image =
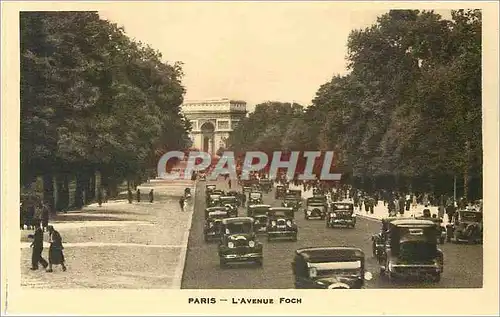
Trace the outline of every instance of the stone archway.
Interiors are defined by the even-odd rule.
[[[214,138],[215,126],[212,122],[204,122],[200,128],[202,136],[202,150],[203,152],[207,152],[213,154],[215,150],[214,148],[215,142]]]

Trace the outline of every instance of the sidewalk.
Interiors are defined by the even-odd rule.
[[[180,289],[194,204],[195,181],[175,181],[153,180],[138,187],[141,191],[141,202],[137,202],[135,192],[133,203],[129,205],[126,192],[120,193],[118,200],[111,200],[100,207],[95,203],[81,209],[58,214],[49,222],[62,235],[66,260],[68,268],[67,272],[63,272],[56,266],[53,273],[47,273],[43,270],[31,271],[31,250],[28,245],[32,242],[27,236],[33,232],[29,230],[20,231],[21,245],[21,286],[41,288],[101,288],[130,289],[147,288]],[[184,212],[180,211],[178,200],[186,187],[191,188],[193,198],[186,204]],[[148,194],[150,189],[154,189],[154,202],[150,204]],[[48,243],[44,243],[43,258],[48,259]],[[44,240],[49,241],[46,233]]]
[[[355,210],[356,214],[360,217],[375,220],[380,220],[389,216],[387,206],[384,206],[383,201],[379,201],[377,206],[374,207],[374,213],[372,214],[365,212],[364,205],[360,211],[358,206]],[[419,204],[416,208],[412,208],[408,211],[405,210],[404,217],[418,217],[423,215],[423,210],[426,208],[430,209],[432,215],[438,213],[438,206],[430,206],[426,207]],[[290,184],[290,189],[295,189],[302,190],[302,198],[306,199],[313,196],[312,190],[303,191],[303,187]],[[443,225],[446,225],[448,223],[448,219],[446,215],[443,220]],[[343,201],[353,203],[353,199],[343,200]]]

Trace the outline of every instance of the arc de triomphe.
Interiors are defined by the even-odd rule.
[[[222,99],[216,99],[192,101],[186,101],[182,106],[182,111],[186,117],[191,122],[192,128],[190,136],[193,143],[193,147],[200,150],[214,155],[219,148],[225,148],[227,139],[240,120],[241,120],[247,115],[246,102],[239,100],[232,100],[224,98]]]

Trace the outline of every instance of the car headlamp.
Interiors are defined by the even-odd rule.
[[[337,213],[332,213],[332,217],[337,217]]]
[[[292,221],[288,220],[286,222],[287,226],[291,227],[292,225]]]
[[[210,229],[211,228],[214,226],[214,223],[210,222],[209,225]]]
[[[233,242],[228,242],[228,247],[230,248],[234,248],[235,246]]]
[[[250,242],[249,240],[249,244],[248,242],[249,247],[253,248],[255,245],[255,243],[252,239]]]
[[[317,269],[315,267],[311,267],[310,269],[309,267],[309,274],[311,278],[313,278],[317,276]]]
[[[307,215],[311,215],[311,211],[309,209],[307,212]]]
[[[276,221],[273,221],[271,222],[272,226],[276,226]]]
[[[257,218],[257,220],[255,220],[255,224],[260,224],[260,222]]]

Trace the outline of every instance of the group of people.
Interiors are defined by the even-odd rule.
[[[130,205],[133,201],[133,194],[131,189],[129,188],[127,192],[128,196],[128,201]],[[153,203],[154,199],[154,191],[155,190],[151,189],[148,195],[150,204],[151,203]],[[137,202],[140,202],[141,200],[141,192],[139,188],[137,188],[136,191],[136,198]]]
[[[40,226],[40,224],[35,224],[35,233],[28,236],[33,239],[33,241],[30,247],[32,248],[32,265],[31,270],[39,270],[39,263],[48,272],[53,272],[53,265],[61,265],[63,271],[66,271],[67,268],[65,264],[65,260],[63,252],[64,248],[62,242],[62,238],[59,232],[54,229],[51,225],[47,226],[47,231],[49,235],[49,242],[50,242],[48,262],[43,258],[42,253],[43,252],[44,232]]]

